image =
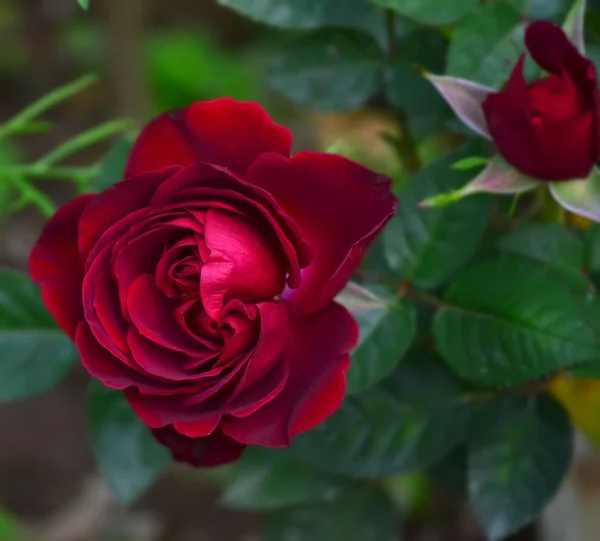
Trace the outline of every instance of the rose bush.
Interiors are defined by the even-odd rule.
[[[304,151],[290,157],[292,139],[289,130],[274,123],[259,105],[220,98],[158,117],[144,129],[131,152],[123,181],[99,194],[83,195],[64,205],[46,226],[30,257],[30,270],[34,281],[42,286],[44,302],[63,330],[74,340],[85,368],[107,387],[124,390],[132,407],[161,443],[169,447],[176,459],[196,465],[214,465],[236,459],[246,445],[287,446],[293,436],[318,424],[336,410],[343,397],[350,350],[357,342],[357,326],[347,310],[333,301],[357,265],[365,248],[395,211],[397,203],[388,179],[340,156]]]
[[[515,168],[528,176],[547,181],[571,180],[588,176],[600,153],[600,104],[595,66],[592,61],[581,54],[560,27],[546,21],[535,21],[528,26],[525,35],[525,44],[534,61],[550,75],[529,83],[524,78],[525,55],[521,56],[513,70],[506,86],[499,92],[490,93],[482,103],[482,107],[490,134],[503,157]]]

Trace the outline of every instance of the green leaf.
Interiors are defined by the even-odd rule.
[[[324,474],[303,463],[291,460],[275,450],[258,447],[250,447],[233,467],[230,477],[231,481],[226,487],[221,498],[222,503],[230,508],[260,510],[336,500],[351,483],[340,477]]]
[[[468,485],[470,502],[491,541],[503,539],[536,519],[555,494],[568,468],[572,454],[572,431],[568,417],[559,405],[547,396],[541,396],[535,399],[519,396],[503,398],[492,404],[475,427],[468,449]]]
[[[54,387],[65,377],[77,360],[77,355],[70,339],[58,328],[42,302],[39,289],[32,283],[28,275],[12,269],[0,268],[0,350],[2,358],[0,365],[0,402],[26,399]]]
[[[521,22],[521,16],[506,2],[500,0],[482,7],[474,12],[457,27],[449,48],[447,68],[447,74],[472,80],[478,83],[492,87],[497,88],[505,81],[520,55],[524,52],[523,39],[524,26]]]
[[[359,20],[367,15],[371,9],[369,0],[329,0],[325,1],[321,0],[218,0],[219,4],[235,10],[248,17],[260,22],[273,26],[285,28],[312,29],[325,26],[342,26]]]
[[[16,519],[11,515],[4,511],[0,510],[0,541],[22,541],[23,539],[22,533],[18,523]]]
[[[96,381],[92,381],[89,394],[88,413],[89,430],[93,451],[100,470],[118,501],[123,504],[130,504],[145,492],[163,474],[170,462],[170,455],[167,449],[161,446],[156,442],[149,429],[137,416],[130,407],[123,393],[106,388]]]
[[[467,460],[466,447],[462,445],[455,449],[441,460],[428,469],[426,473],[435,485],[439,488],[450,493],[464,497],[467,493]]]
[[[472,11],[477,4],[477,0],[454,0],[451,2],[436,0],[374,0],[375,4],[383,8],[394,10],[404,16],[414,20],[419,23],[426,25],[445,25],[456,21],[462,18]]]
[[[425,114],[435,116],[444,116],[449,113],[448,108],[441,97],[423,75],[421,71],[434,72],[443,72],[445,65],[444,59],[446,55],[447,41],[441,34],[433,29],[419,28],[398,41],[397,46],[398,52],[392,66],[385,69],[385,92],[388,99],[393,106],[411,115]]]
[[[512,231],[500,238],[497,244],[498,249],[503,252],[524,256],[540,262],[549,264],[567,272],[574,272],[578,274],[583,270],[585,262],[584,244],[580,237],[574,232],[557,223],[530,223]]]
[[[287,541],[292,539],[296,541],[399,541],[399,531],[393,506],[384,492],[379,488],[366,486],[346,494],[343,498],[325,505],[309,506],[280,511],[272,514],[268,517],[263,541]]]
[[[383,233],[387,259],[391,267],[406,279],[423,288],[433,288],[442,284],[453,276],[469,259],[475,251],[486,229],[491,201],[487,195],[468,198],[453,205],[438,209],[422,209],[418,207],[420,202],[433,194],[462,187],[471,177],[471,172],[451,170],[451,165],[460,159],[472,154],[472,148],[446,155],[415,175],[399,195],[403,211],[398,213],[389,223]]]
[[[294,102],[305,104],[317,109],[333,111],[353,109],[359,106],[377,92],[381,85],[381,70],[383,63],[383,54],[374,39],[356,30],[323,30],[303,35],[281,46],[271,64],[267,78],[268,82],[273,89]]]
[[[551,19],[556,20],[556,18],[563,14],[568,3],[567,0],[508,0],[511,5],[520,13],[526,16],[528,20],[541,19]]]
[[[524,258],[509,255],[488,260],[462,273],[448,291],[445,299],[446,305],[438,313],[434,321],[433,330],[437,348],[454,372],[464,379],[486,386],[514,385],[545,376],[573,364],[593,359],[600,354],[600,345],[595,337],[594,321],[587,321],[587,303],[596,301],[587,294],[585,280],[581,277],[581,287],[574,288],[571,280],[566,280],[549,267]]]
[[[416,315],[413,307],[407,302],[392,298],[388,303],[378,307],[352,311],[361,331],[358,344],[352,353],[352,361],[347,374],[347,392],[351,394],[360,392],[373,386],[381,381],[400,361],[410,346],[416,333]]]
[[[79,5],[81,6],[81,8],[87,11],[89,8],[89,0],[77,0]]]
[[[130,137],[123,137],[114,143],[108,152],[102,160],[100,166],[96,179],[91,184],[87,190],[91,192],[101,192],[108,188],[114,184],[123,180],[126,163],[133,146],[133,139]]]
[[[414,472],[427,468],[445,455],[462,440],[465,434],[472,407],[464,402],[464,396],[460,384],[438,360],[421,354],[416,354],[407,357],[390,377],[373,390],[346,398],[338,411],[318,427],[296,437],[287,451],[294,457],[325,471],[349,477],[364,478],[377,478],[397,474]]]
[[[585,258],[584,267],[593,271],[600,271],[600,224],[593,224],[588,230],[585,235]]]

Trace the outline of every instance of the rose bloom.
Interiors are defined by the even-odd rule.
[[[30,257],[30,271],[35,282],[41,285],[44,302],[61,327],[74,340],[86,370],[109,388],[122,389],[135,412],[177,460],[197,466],[212,466],[237,459],[246,445],[288,446],[292,437],[319,424],[337,409],[344,396],[349,353],[357,341],[357,325],[345,308],[333,301],[361,259],[364,250],[396,210],[397,200],[390,192],[390,180],[340,156],[304,151],[291,156],[291,132],[273,122],[259,105],[222,98],[158,117],[144,129],[131,152],[123,181],[98,194],[83,195],[63,206],[46,225]]]
[[[482,104],[490,133],[500,152],[509,163],[526,175],[546,181],[560,181],[587,177],[599,156],[600,148],[600,111],[596,72],[593,62],[581,55],[559,26],[543,21],[535,21],[528,26],[525,35],[526,46],[534,61],[550,75],[529,83],[525,79],[523,73],[525,58],[524,54],[514,68],[508,82],[502,91],[490,94]]]

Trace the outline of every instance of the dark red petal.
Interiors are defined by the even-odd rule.
[[[282,356],[290,338],[291,332],[288,312],[286,304],[282,302],[266,302],[257,304],[260,314],[260,334],[252,356],[248,362],[245,374],[237,391],[234,396],[243,388],[248,388],[256,384],[260,385],[261,381],[273,367]]]
[[[243,443],[275,447],[287,446],[294,436],[319,424],[338,408],[343,398],[345,389],[345,373],[349,365],[349,350],[357,343],[358,331],[356,323],[344,307],[331,302],[327,307],[310,317],[292,323],[293,335],[284,357],[290,370],[286,385],[276,397],[253,413],[245,417],[228,416],[223,418],[220,426],[225,434]]]
[[[259,158],[248,170],[247,181],[271,193],[284,210],[299,226],[312,251],[313,258],[309,266],[302,271],[302,279],[299,289],[283,293],[299,313],[312,313],[327,305],[342,288],[358,264],[367,246],[397,210],[397,200],[390,190],[390,180],[369,170],[358,164],[340,156],[313,152],[300,152],[290,159],[274,154],[267,154]]]
[[[96,196],[90,194],[78,197],[61,207],[47,223],[30,256],[29,265],[30,273],[34,282],[42,287],[42,297],[48,309],[63,330],[74,340],[77,324],[83,319],[82,292],[83,266],[79,256],[77,241],[79,220],[85,209]]]
[[[151,379],[132,369],[114,356],[99,344],[86,323],[81,323],[77,326],[75,341],[82,363],[89,373],[109,388],[118,389],[124,389],[134,385],[140,389],[153,390],[170,387],[169,383]]]
[[[228,300],[236,299],[246,302],[254,302],[271,299],[282,292],[286,277],[286,263],[278,250],[277,240],[272,231],[265,227],[261,230],[260,225],[230,213],[211,209],[206,213],[205,232],[205,243],[211,254],[203,267],[200,279],[200,290],[205,311],[215,320],[219,320],[221,309]]]
[[[510,95],[512,99],[521,103],[524,108],[527,104],[528,96],[528,85],[524,75],[524,71],[526,56],[522,54],[512,70],[509,79],[502,92]]]
[[[266,112],[259,104],[248,102],[239,102],[229,98],[221,98],[213,101],[199,102],[187,108],[172,112],[162,116],[152,122],[143,130],[130,155],[126,170],[126,177],[157,170],[172,165],[188,166],[196,163],[205,162],[225,167],[241,173],[259,156],[267,152],[275,152],[289,157],[292,140],[289,130],[274,123]]]
[[[559,73],[565,69],[570,72],[573,67],[577,72],[584,67],[590,61],[582,56],[560,27],[547,21],[538,20],[529,24],[525,33],[525,43],[527,48],[533,59],[541,68],[550,73]]]
[[[521,104],[505,93],[498,93],[489,95],[483,106],[490,132],[503,157],[518,170],[527,175],[547,181],[567,180],[587,177],[596,160],[596,140],[594,134],[594,120],[592,111],[574,117],[571,121],[554,124],[548,123],[533,127],[528,121]]]
[[[130,214],[148,206],[158,186],[176,172],[179,168],[172,169],[156,173],[147,174],[134,179],[116,184],[96,197],[95,201],[87,207],[81,218],[80,223],[78,243],[82,261],[85,261],[99,239],[115,225],[125,218],[131,223],[136,223]],[[110,238],[115,240],[122,235],[124,229],[118,226]]]
[[[196,340],[191,336],[179,325],[175,315],[177,304],[165,295],[157,288],[153,275],[147,274],[137,277],[131,284],[127,300],[128,310],[132,322],[143,336],[156,343],[167,348],[182,352],[191,356],[203,349],[204,344]]]
[[[196,467],[214,467],[235,461],[241,456],[246,446],[226,436],[218,429],[209,436],[201,438],[190,438],[178,433],[171,425],[156,429],[151,429],[158,442],[169,448],[175,460]]]
[[[144,423],[152,428],[156,428],[175,423],[192,428],[196,423],[204,427],[207,420],[223,414],[223,407],[230,394],[230,388],[234,388],[243,368],[243,363],[239,363],[224,374],[217,374],[211,378],[204,378],[195,386],[180,386],[178,393],[165,393],[131,387],[126,390],[126,396],[131,406]]]

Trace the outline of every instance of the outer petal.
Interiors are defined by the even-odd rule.
[[[557,74],[564,70],[568,71],[579,82],[589,82],[588,73],[588,67],[592,65],[591,61],[581,54],[559,26],[547,21],[534,21],[527,28],[525,35],[526,46],[534,61],[547,72]]]
[[[313,260],[302,272],[302,280],[299,289],[284,291],[284,296],[291,304],[296,313],[313,313],[327,305],[343,287],[358,264],[365,249],[397,209],[397,200],[390,190],[390,180],[369,170],[358,164],[340,156],[313,152],[300,152],[290,159],[274,154],[264,154],[248,170],[247,181],[271,193],[284,210],[298,225],[312,249]]]
[[[189,166],[201,162],[205,162],[226,167],[242,174],[259,155],[268,152],[275,152],[288,157],[291,151],[292,138],[289,130],[274,123],[266,112],[259,104],[248,102],[238,102],[229,98],[221,98],[217,100],[197,103],[187,108],[175,111],[162,116],[150,123],[142,132],[131,153],[126,170],[126,177],[157,170],[173,165]]]
[[[561,74],[566,71],[575,83],[586,108],[593,111],[594,123],[595,149],[596,157],[600,150],[600,93],[598,88],[596,67],[593,62],[588,58],[582,55],[560,27],[546,21],[535,21],[528,26],[525,36],[526,45],[533,59],[545,70],[551,73]]]
[[[159,443],[169,448],[175,460],[196,467],[213,467],[233,462],[241,456],[246,446],[226,436],[218,429],[210,435],[202,438],[190,438],[178,433],[171,425],[161,428],[152,430],[153,434]]]
[[[593,113],[588,112],[564,123],[533,126],[529,123],[520,103],[514,100],[510,94],[498,93],[489,96],[483,106],[493,138],[501,153],[507,162],[526,175],[548,181],[568,180],[587,177],[596,159],[594,138],[590,137],[593,132]]]
[[[48,309],[63,330],[74,340],[77,325],[83,318],[83,310],[81,296],[83,270],[79,255],[77,242],[80,217],[87,206],[96,196],[91,194],[78,197],[61,207],[46,225],[30,256],[29,267],[33,281],[42,286],[42,296]]]
[[[79,251],[84,262],[100,238],[113,226],[123,219],[132,220],[131,214],[148,206],[157,187],[180,169],[175,167],[169,171],[144,175],[129,182],[119,182],[97,196],[93,204],[89,205],[82,216],[78,235]],[[116,241],[127,227],[119,227],[111,237],[112,242]],[[139,218],[133,222],[138,222]]]
[[[302,319],[291,324],[295,333],[284,356],[290,371],[286,385],[275,398],[253,413],[245,417],[228,416],[222,419],[220,427],[225,434],[240,442],[271,447],[288,446],[292,437],[321,423],[339,407],[345,393],[345,373],[349,365],[349,350],[357,343],[358,331],[356,323],[346,309],[335,303],[331,303],[309,319]]]

